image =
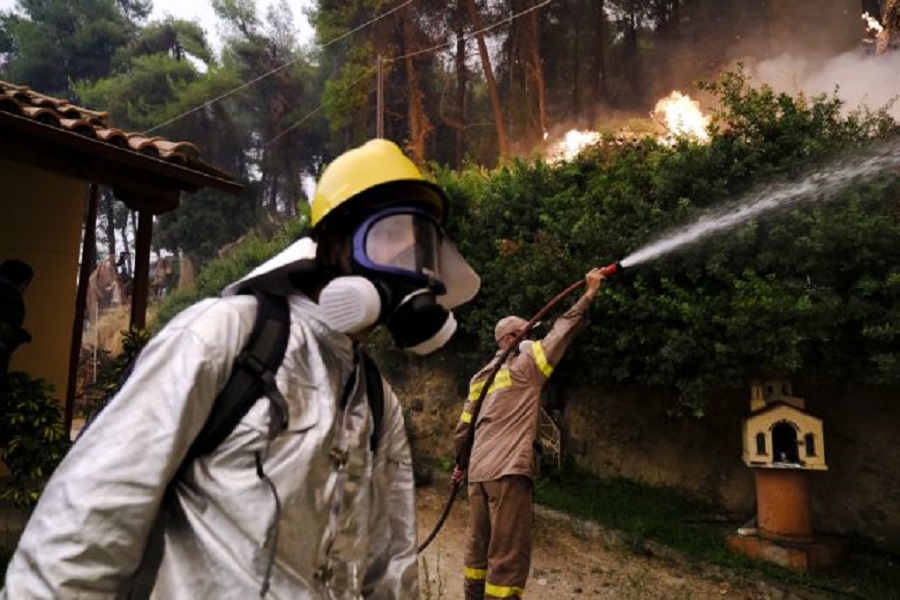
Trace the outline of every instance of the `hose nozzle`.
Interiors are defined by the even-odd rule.
[[[616,261],[604,267],[600,270],[602,275],[608,278],[614,275],[622,270],[623,268],[620,262]]]

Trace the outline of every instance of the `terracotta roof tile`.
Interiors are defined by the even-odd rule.
[[[98,139],[123,148],[128,147],[128,141],[127,134],[120,129],[108,128],[100,129],[95,129],[95,133]]]
[[[28,118],[42,123],[114,145],[121,148],[128,148],[138,153],[234,182],[233,177],[202,160],[200,149],[190,141],[172,141],[158,136],[148,137],[138,132],[126,132],[111,125],[108,112],[95,111],[75,105],[66,100],[44,95],[27,87],[0,80],[0,111]]]

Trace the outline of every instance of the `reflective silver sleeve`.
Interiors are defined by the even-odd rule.
[[[212,305],[203,303],[185,311],[149,343],[140,356],[130,377],[115,398],[106,406],[82,438],[78,440],[53,475],[27,525],[7,571],[5,594],[12,598],[109,598],[122,592],[139,563],[145,543],[166,489],[209,411],[213,400],[230,372],[231,359],[227,340],[236,333],[219,310],[205,311]],[[222,344],[210,344],[206,334],[217,328]],[[200,317],[200,328],[191,319]]]

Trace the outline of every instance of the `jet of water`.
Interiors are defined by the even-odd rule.
[[[743,199],[701,217],[693,223],[670,232],[620,261],[623,268],[628,268],[666,255],[698,242],[715,234],[731,229],[753,218],[772,211],[786,209],[808,200],[827,201],[832,199],[859,177],[873,175],[890,168],[900,166],[900,141],[894,140],[875,149],[834,161],[797,182],[768,186],[750,193]]]

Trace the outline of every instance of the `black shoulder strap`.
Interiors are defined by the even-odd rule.
[[[384,412],[384,392],[382,378],[378,368],[373,359],[364,352],[360,352],[362,360],[365,376],[367,397],[373,419],[374,428],[370,440],[370,448],[373,453],[376,451],[381,434],[381,429]]]
[[[283,360],[286,351],[290,327],[290,317],[288,304],[286,296],[269,294],[258,290],[252,290],[258,305],[254,325],[249,340],[235,361],[230,378],[216,399],[212,410],[205,424],[189,450],[185,463],[210,452],[220,445],[259,397],[264,396],[269,397],[272,415],[271,424],[273,434],[286,428],[288,415],[287,404],[276,386],[274,375]]]
[[[230,378],[215,400],[209,417],[190,448],[182,466],[189,464],[193,459],[211,452],[224,440],[259,397],[265,395],[270,399],[272,429],[281,431],[286,427],[288,412],[286,403],[276,386],[274,376],[284,357],[289,337],[290,317],[288,302],[285,296],[267,294],[258,290],[252,290],[258,305],[253,328],[247,343],[235,361]],[[166,511],[161,510],[155,521],[138,570],[135,574],[127,599],[132,600],[149,600],[164,552],[164,535]]]

